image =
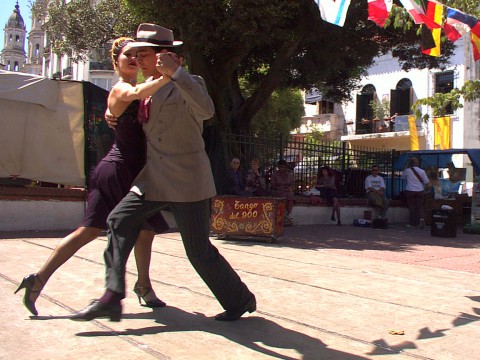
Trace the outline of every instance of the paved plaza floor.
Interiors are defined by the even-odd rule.
[[[104,319],[88,322],[75,322],[68,319],[69,314],[82,308],[103,293],[105,267],[102,259],[107,237],[103,236],[82,249],[53,275],[37,302],[39,317],[30,316],[21,303],[23,291],[13,294],[23,276],[38,270],[65,232],[0,233],[0,359],[288,359],[462,359],[480,359],[480,235],[464,234],[459,230],[455,238],[432,237],[428,229],[411,229],[402,224],[393,224],[389,229],[383,230],[342,225],[295,226],[286,228],[285,235],[272,244],[260,241],[212,240],[257,297],[257,311],[233,323],[216,322],[212,317],[223,310],[186,259],[179,233],[174,231],[157,236],[154,243],[151,271],[155,291],[169,306],[154,310],[139,306],[136,296],[130,290],[124,302],[124,315],[121,322],[115,323]],[[133,257],[128,262],[128,289],[132,288],[137,276]]]

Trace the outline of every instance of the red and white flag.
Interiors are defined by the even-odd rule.
[[[423,19],[421,15],[424,15],[425,13],[422,5],[421,0],[400,0],[403,6],[409,13],[412,17],[414,21],[416,24],[420,24],[424,23]]]
[[[369,13],[368,19],[374,22],[378,25],[382,27],[385,25],[386,20],[387,20],[392,8],[393,0],[368,0],[368,15]]]
[[[409,13],[413,19],[416,24],[425,24],[429,29],[433,29],[440,28],[441,26],[426,16],[427,4],[430,2],[436,2],[431,0],[400,0],[400,1],[404,7]]]

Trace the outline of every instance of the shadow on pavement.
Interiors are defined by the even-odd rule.
[[[287,329],[272,321],[261,317],[253,316],[246,317],[234,323],[219,322],[200,313],[189,313],[175,307],[168,307],[159,312],[154,312],[147,314],[124,314],[123,319],[146,319],[150,318],[160,325],[135,329],[126,329],[122,331],[95,331],[78,333],[77,336],[87,337],[110,336],[144,336],[170,332],[180,332],[193,331],[206,332],[220,336],[254,351],[280,359],[297,359],[299,356],[291,357],[283,354],[274,349],[283,349],[292,350],[301,355],[300,358],[307,360],[323,358],[349,360],[366,358],[331,349],[320,340],[293,330]]]
[[[241,238],[223,242],[243,246],[263,245],[269,247],[287,247],[303,249],[316,249],[320,248],[347,249],[360,251],[365,250],[410,251],[416,245],[431,246],[437,246],[457,248],[480,248],[480,237],[470,234],[466,234],[459,228],[457,232],[457,237],[451,238],[435,237],[431,236],[429,227],[422,229],[408,228],[403,224],[396,224],[387,229],[379,229],[356,227],[352,225],[344,225],[340,227],[332,225],[313,225],[295,226],[286,228],[283,236],[279,237],[276,243],[269,244],[260,238],[252,239]]]

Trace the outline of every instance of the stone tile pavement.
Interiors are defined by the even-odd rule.
[[[124,303],[124,317],[120,323],[112,323],[105,319],[81,323],[68,320],[69,313],[82,308],[103,292],[104,278],[103,250],[106,244],[104,236],[84,247],[51,278],[37,303],[39,316],[32,318],[20,302],[24,292],[13,294],[23,276],[38,270],[65,232],[48,232],[0,233],[0,338],[0,359],[261,359],[480,359],[480,236],[458,232],[456,238],[431,237],[428,230],[410,229],[401,224],[395,224],[386,230],[330,225],[292,226],[273,245],[260,241],[212,240],[256,295],[258,303],[257,311],[233,323],[216,322],[212,317],[222,309],[186,259],[179,234],[175,231],[157,236],[154,245],[151,272],[156,292],[169,306],[155,310],[139,306],[134,294],[130,291]],[[128,288],[133,287],[137,270],[130,258],[127,277]],[[391,335],[390,330],[403,331],[404,335]]]

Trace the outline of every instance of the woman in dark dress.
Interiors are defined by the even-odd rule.
[[[136,50],[128,45],[135,40],[128,38],[120,38],[115,40],[112,46],[112,60],[120,78],[109,94],[108,105],[109,111],[118,118],[117,125],[115,129],[115,142],[108,154],[99,162],[94,171],[91,178],[85,214],[80,226],[74,231],[62,239],[41,269],[36,273],[25,276],[16,292],[25,287],[23,302],[26,308],[34,315],[38,314],[35,305],[36,300],[49,279],[57,269],[69,259],[81,248],[98,237],[103,229],[107,229],[106,222],[107,216],[128,192],[134,179],[145,164],[146,157],[145,153],[146,141],[142,126],[138,121],[139,99],[146,98],[154,94],[159,88],[168,83],[169,79],[160,79],[147,83],[136,85],[138,65],[136,59]],[[151,286],[149,270],[152,243],[155,233],[162,233],[169,227],[160,213],[147,221],[144,225],[135,246],[135,256],[138,272],[138,278],[134,288],[139,300],[143,299],[147,307],[159,307],[166,306],[164,302],[157,298]]]
[[[328,166],[325,166],[320,169],[320,175],[318,179],[316,187],[320,190],[322,196],[326,198],[328,202],[332,204],[331,221],[337,221],[337,225],[341,226],[340,213],[340,208],[339,197],[336,186],[336,179],[334,171]],[[334,217],[336,213],[337,218]]]

